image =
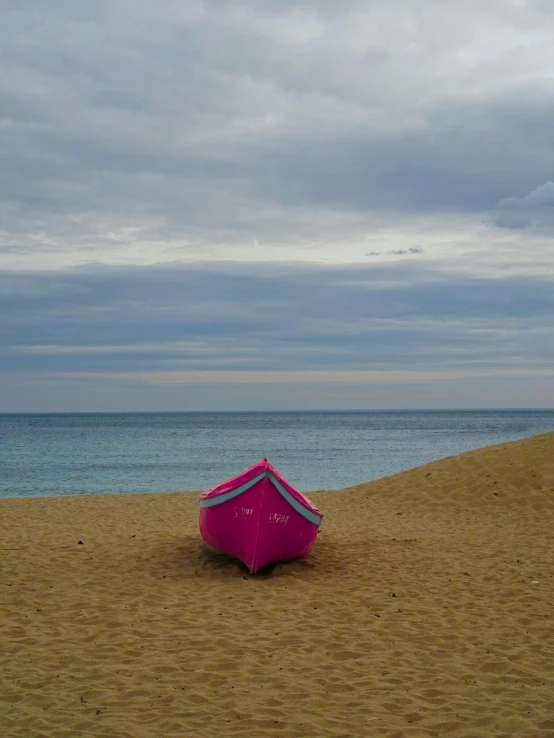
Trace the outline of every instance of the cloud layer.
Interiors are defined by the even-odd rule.
[[[50,254],[53,264],[67,265],[84,261],[130,259],[139,263],[180,258],[230,258],[263,259],[268,248],[289,259],[296,249],[313,260],[331,244],[358,257],[369,251],[352,248],[384,225],[393,227],[399,238],[422,216],[455,214],[471,223],[507,200],[542,187],[552,175],[554,160],[553,102],[547,70],[554,62],[554,10],[540,2],[441,3],[427,1],[341,3],[340,9],[328,2],[223,3],[219,2],[99,2],[88,8],[56,0],[1,4],[0,45],[4,62],[0,76],[0,117],[2,130],[0,158],[1,242],[8,265],[27,265]]]
[[[224,3],[219,0],[73,3],[67,0],[0,2],[0,265],[2,408],[70,407],[125,405],[267,406],[282,403],[327,406],[447,404],[455,387],[461,404],[549,404],[552,330],[554,111],[550,72],[554,61],[554,8],[542,0],[439,1],[319,0]],[[182,395],[179,387],[197,387]]]
[[[552,367],[554,363],[554,293],[552,280],[515,278],[471,280],[449,276],[411,262],[388,267],[344,267],[249,265],[227,263],[164,267],[92,267],[54,274],[50,272],[10,274],[0,279],[0,310],[6,318],[1,331],[4,403],[9,404],[10,382],[14,387],[24,379],[62,395],[67,384],[77,382],[89,403],[117,387],[147,409],[154,389],[164,388],[194,404],[194,387],[227,389],[227,407],[241,407],[234,391],[239,384],[251,407],[260,406],[269,389],[303,391],[327,406],[350,406],[369,394],[379,406],[382,391],[391,400],[393,387],[412,388],[412,405],[420,406],[420,392],[442,398],[438,404],[455,405],[461,388],[476,382],[483,388],[513,379],[528,384],[510,404],[519,406],[524,398],[554,385]],[[305,399],[294,399],[292,406],[309,407]]]

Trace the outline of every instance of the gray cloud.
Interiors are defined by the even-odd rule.
[[[94,7],[78,7],[62,0],[47,3],[3,3],[0,39],[5,71],[0,77],[0,115],[3,122],[3,147],[0,153],[1,229],[11,235],[6,247],[34,248],[48,251],[53,241],[81,239],[90,243],[133,225],[166,240],[177,232],[185,239],[206,244],[287,238],[279,218],[263,217],[268,208],[287,212],[289,229],[301,228],[315,240],[329,238],[320,211],[359,214],[382,212],[484,212],[515,192],[528,191],[551,176],[554,159],[553,107],[541,74],[552,47],[547,21],[553,14],[542,4],[471,3],[462,12],[454,2],[421,4],[372,2],[333,4],[325,2],[224,4],[220,3],[94,3]],[[477,27],[487,36],[486,55],[473,30]],[[311,209],[308,223],[298,221],[298,207]],[[524,222],[506,213],[504,222]],[[518,64],[510,51],[518,46]]]
[[[0,331],[4,370],[39,372],[68,370],[158,371],[169,368],[271,370],[296,371],[333,368],[339,370],[446,367],[478,362],[487,365],[524,358],[539,365],[553,361],[554,290],[552,280],[516,278],[472,281],[446,276],[404,262],[393,266],[344,268],[222,264],[216,265],[116,268],[83,268],[70,272],[0,275],[0,308],[6,319]]]
[[[544,372],[552,363],[552,283],[539,275],[550,257],[544,237],[552,228],[552,173],[554,166],[554,104],[545,72],[554,62],[554,9],[545,2],[410,2],[313,0],[224,3],[219,0],[73,3],[0,0],[0,283],[1,407],[7,407],[24,378],[43,397],[62,397],[65,382],[92,398],[100,385],[112,399],[139,373],[153,383],[178,381],[184,372],[334,372],[355,382],[362,372],[403,373],[405,399],[410,396],[410,371],[443,382],[441,372],[478,371],[487,373]],[[321,264],[356,259],[366,264],[330,268]],[[179,390],[155,395],[171,405]],[[490,278],[492,256],[497,252],[497,279]],[[287,263],[297,257],[320,265]],[[525,254],[516,230],[525,230]],[[85,263],[89,266],[72,270],[57,267]],[[249,400],[263,407],[263,393]],[[468,263],[479,278],[466,276]]]
[[[554,226],[554,182],[548,181],[534,189],[523,197],[511,197],[501,200],[496,206],[494,212],[494,223],[499,227],[513,229],[521,229],[534,228],[540,230],[551,230]]]
[[[406,255],[408,254],[415,255],[423,253],[423,249],[420,247],[411,247],[407,249],[399,249],[393,250],[389,253],[396,255]]]
[[[406,249],[394,249],[390,251],[386,252],[386,254],[391,255],[417,255],[423,253],[423,249],[420,247],[410,247]],[[381,255],[381,252],[372,251],[367,253],[366,256],[377,256]]]
[[[544,278],[462,279],[431,270],[420,262],[400,261],[393,265],[338,267],[220,263],[150,267],[89,267],[60,272],[0,274],[0,376],[0,410],[48,409],[56,397],[58,409],[194,407],[241,407],[294,406],[296,396],[300,407],[351,407],[360,402],[376,406],[456,405],[455,397],[464,397],[462,404],[492,401],[509,406],[554,402],[552,367],[554,360],[554,282]],[[501,386],[512,393],[501,399]],[[519,391],[512,391],[519,376]]]

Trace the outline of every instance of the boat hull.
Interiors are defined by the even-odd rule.
[[[234,489],[228,485],[223,493],[211,497],[202,496],[200,500],[200,513],[199,526],[202,537],[209,545],[242,561],[252,574],[274,562],[306,556],[310,551],[316,539],[322,516],[305,498],[265,470],[265,472],[243,484]]]

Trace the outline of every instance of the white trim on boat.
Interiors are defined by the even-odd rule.
[[[207,508],[221,504],[240,495],[248,490],[269,474],[265,471],[239,487],[223,494],[213,497],[205,499],[201,499],[198,505],[202,508]]]
[[[279,481],[270,471],[266,470],[248,482],[233,490],[217,496],[200,500],[198,505],[202,508],[207,508],[222,504],[240,495],[248,490],[265,477],[268,477],[281,495],[297,512],[310,522],[318,526],[322,524],[322,516],[308,509],[293,496]]]
[[[299,513],[310,522],[316,525],[321,525],[322,520],[322,516],[315,513],[305,507],[295,498],[290,493],[269,471],[268,476],[276,488],[285,500]]]

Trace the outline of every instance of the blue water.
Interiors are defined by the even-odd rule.
[[[263,457],[268,457],[287,479],[301,491],[340,488],[377,478],[471,449],[554,430],[554,411],[460,411],[243,413],[165,413],[0,415],[0,497],[12,497],[205,489],[241,471]]]

